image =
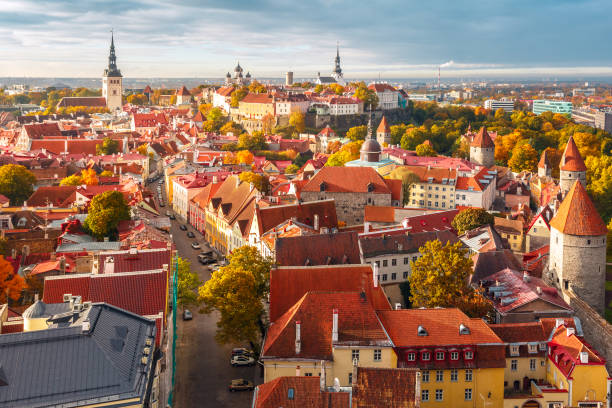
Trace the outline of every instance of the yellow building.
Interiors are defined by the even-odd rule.
[[[519,220],[514,220],[498,217],[494,217],[494,228],[502,238],[506,239],[510,246],[510,249],[514,252],[524,252],[524,237],[523,222]]]
[[[432,168],[428,166],[403,166],[418,177],[420,181],[416,181],[411,185],[410,192],[410,196],[408,202],[409,207],[436,209],[451,209],[455,208],[455,187],[457,179],[457,173],[455,169],[436,168]]]
[[[608,391],[612,383],[605,366],[605,360],[576,334],[575,328],[560,324],[554,330],[548,345],[549,349],[547,361],[547,381],[558,388],[568,391],[567,400],[563,401],[566,405],[573,407],[606,407],[608,403]]]
[[[531,223],[527,228],[526,235],[526,240],[525,251],[530,252],[541,247],[549,244],[550,238],[550,226],[548,220],[542,212],[535,216]]]
[[[363,367],[393,368],[397,365],[392,343],[382,327],[374,309],[365,297],[365,292],[308,292],[292,307],[274,322],[270,326],[265,338],[260,359],[264,366],[264,383],[283,376],[314,376],[323,375],[327,386],[332,386],[336,377],[342,386],[352,385],[353,363]]]
[[[504,387],[505,350],[503,343],[495,333],[480,319],[472,319],[457,309],[408,309],[404,310],[382,311],[377,313],[386,331],[392,340],[399,368],[413,367],[421,369],[421,407],[451,407],[455,408],[482,407],[503,407]]]
[[[261,119],[267,115],[275,116],[275,102],[274,97],[266,93],[260,94],[248,93],[239,103],[239,115],[245,118],[254,119]]]

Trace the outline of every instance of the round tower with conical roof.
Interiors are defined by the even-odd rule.
[[[582,157],[572,137],[570,137],[568,141],[564,152],[560,162],[560,188],[563,195],[567,194],[570,189],[576,180],[580,181],[586,188],[586,167]]]
[[[492,167],[495,163],[495,145],[487,131],[486,126],[483,126],[470,144],[470,161],[477,164],[487,167]]]
[[[548,270],[545,277],[547,281],[556,286],[565,294],[571,290],[581,299],[603,315],[605,307],[606,255],[606,245],[607,229],[580,180],[574,180],[574,183],[562,202],[556,214],[550,222],[550,252]]]
[[[377,129],[376,134],[376,138],[379,144],[382,146],[385,144],[387,145],[391,144],[391,131],[385,116],[383,116],[381,121]]]

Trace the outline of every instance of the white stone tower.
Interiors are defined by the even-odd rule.
[[[550,153],[551,152],[547,149],[542,152],[542,154],[540,160],[538,164],[538,176],[541,177],[551,177],[552,171],[551,166]]]
[[[107,108],[112,112],[118,109],[121,110],[122,106],[122,76],[120,70],[117,68],[114,44],[114,37],[111,31],[111,41],[108,68],[105,69],[102,81],[102,95],[106,100]]]
[[[606,245],[607,229],[581,182],[575,179],[573,185],[563,200],[556,214],[550,222],[550,253],[548,271],[545,277],[551,283],[561,289],[562,293],[566,294],[571,290],[580,298],[602,315],[605,307],[606,253]]]
[[[488,133],[485,126],[483,126],[470,144],[470,161],[477,164],[487,167],[492,167],[495,163],[495,145]]]
[[[572,137],[570,137],[568,141],[564,152],[560,162],[560,188],[563,195],[567,194],[577,179],[586,187],[586,166]]]

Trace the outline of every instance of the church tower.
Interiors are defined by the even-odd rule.
[[[379,162],[381,153],[381,147],[380,145],[374,136],[372,125],[372,113],[370,108],[369,122],[368,120],[366,139],[362,145],[360,152],[360,160],[366,162]]]
[[[331,75],[335,79],[337,84],[344,85],[345,83],[342,71],[340,64],[339,45],[338,43],[337,46],[337,54],[335,58],[335,67]]]
[[[586,167],[572,136],[570,136],[560,162],[560,188],[563,195],[567,194],[570,189],[576,180],[579,180],[586,188]]]
[[[470,162],[487,167],[492,167],[495,163],[495,146],[493,141],[489,135],[485,126],[483,126],[470,144]]]
[[[120,70],[117,68],[114,43],[114,37],[111,31],[111,39],[110,52],[108,60],[108,66],[104,71],[102,82],[102,95],[106,100],[107,108],[112,112],[122,108],[122,76]]]
[[[606,254],[606,240],[608,231],[580,180],[574,180],[572,187],[564,198],[556,214],[550,222],[550,246],[548,271],[545,276],[548,281],[559,288],[566,295],[570,290],[599,313],[603,314],[605,306]]]

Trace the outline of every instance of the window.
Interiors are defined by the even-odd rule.
[[[536,369],[536,359],[530,359],[530,371],[535,371]]]
[[[538,348],[537,344],[530,344],[529,343],[528,348],[529,353],[537,353],[537,348]]]
[[[421,359],[424,361],[429,361],[430,359],[430,353],[428,352],[423,352],[421,355]]]
[[[408,272],[403,272],[403,279],[407,279],[408,277]]]
[[[429,390],[422,390],[421,397],[421,401],[429,401]]]
[[[396,280],[397,278],[397,273],[391,273],[391,278],[392,280]]]
[[[380,267],[380,261],[375,261],[377,267]]]
[[[351,350],[351,359],[352,361],[357,360],[358,362],[359,358],[359,351],[358,349],[356,350]]]
[[[464,397],[466,401],[471,401],[472,399],[472,389],[470,388],[466,388],[464,392]]]
[[[397,261],[396,259],[392,259],[391,261],[391,265],[394,266],[396,266],[397,262]]]
[[[410,264],[409,263],[409,258],[407,257],[402,258],[404,259],[404,265]]]
[[[456,369],[451,369],[450,374],[450,379],[453,383],[454,382],[458,381],[458,370]]]
[[[305,376],[308,377],[312,377],[312,373],[305,373]]]
[[[539,344],[539,348],[541,351],[545,351],[546,349],[546,343],[541,343]]]
[[[510,354],[513,356],[518,356],[519,354],[519,346],[517,345],[511,345],[510,348]]]
[[[413,262],[416,262],[418,258],[418,256],[413,256],[412,259]]]
[[[352,373],[349,373],[348,376],[348,384],[352,384]]]
[[[440,352],[436,352],[436,360],[444,360],[444,352],[438,351]]]
[[[436,382],[443,382],[444,380],[444,371],[442,370],[437,370],[436,373]]]
[[[388,261],[387,260],[383,260],[383,267],[387,267],[388,265]]]
[[[466,351],[464,357],[467,360],[472,360],[473,358],[473,352],[471,351]]]
[[[511,361],[511,371],[517,371],[518,367],[518,360],[514,359],[512,360]]]
[[[473,377],[472,369],[466,369],[465,372],[465,381],[467,382],[471,382]]]
[[[381,361],[382,353],[380,349],[375,349],[374,352],[374,361]]]
[[[416,357],[416,356],[414,352],[410,352],[412,353],[408,353],[408,361],[415,361]]]
[[[452,360],[458,360],[459,356],[459,353],[456,351],[452,351],[450,354],[451,361]]]
[[[382,281],[387,281],[387,274],[383,274],[382,277]]]
[[[443,399],[443,390],[441,389],[436,389],[435,394],[435,400],[438,401],[442,401]]]

